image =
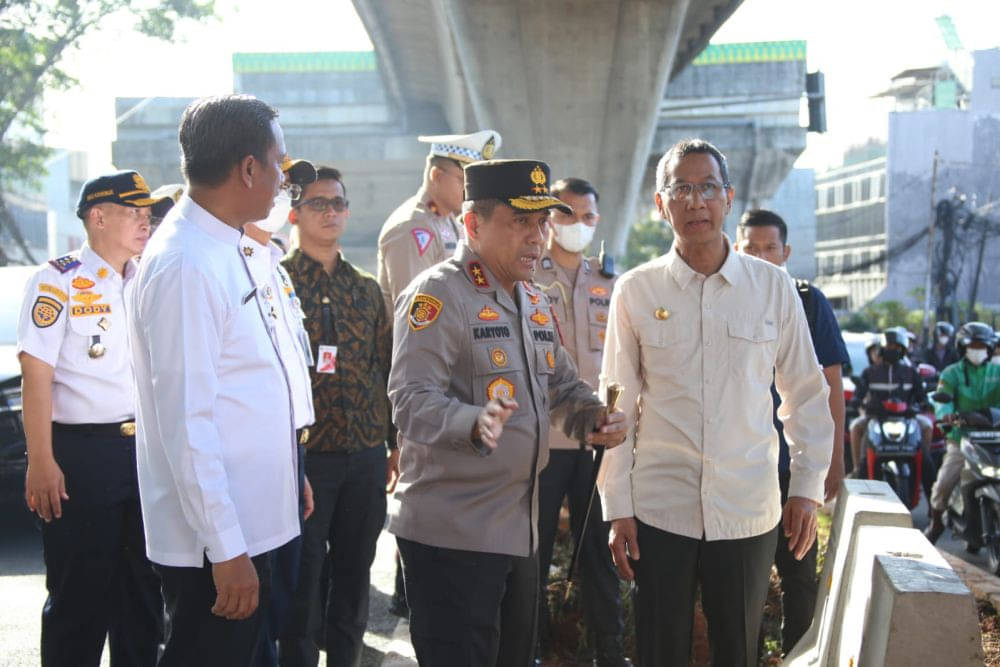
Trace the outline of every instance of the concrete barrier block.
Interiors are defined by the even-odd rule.
[[[849,556],[859,526],[888,526],[911,528],[913,519],[887,483],[878,481],[845,479],[836,502],[824,567],[821,576],[813,622],[810,628],[797,645],[789,652],[784,664],[800,667],[826,665],[831,658],[830,647],[836,643],[842,618],[842,602],[851,573]]]
[[[949,566],[907,556],[902,557],[880,554],[875,556],[871,585],[871,596],[865,620],[859,660],[855,664],[865,666],[907,667],[914,665],[948,665],[955,667],[983,665],[983,657],[978,618],[974,597],[955,571]]]

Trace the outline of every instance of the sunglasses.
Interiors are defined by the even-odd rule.
[[[349,208],[349,201],[342,197],[338,196],[331,198],[319,196],[297,203],[295,207],[307,207],[311,210],[320,213],[325,212],[332,208],[335,212],[343,212]]]

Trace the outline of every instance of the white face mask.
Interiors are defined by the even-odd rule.
[[[292,205],[292,201],[283,189],[275,198],[274,205],[266,219],[253,223],[260,229],[268,233],[273,234],[279,231],[288,221],[288,216],[291,210]]]
[[[556,242],[563,248],[569,252],[575,253],[583,251],[588,245],[594,236],[595,228],[582,222],[577,222],[572,224],[566,225],[553,223],[554,234]]]
[[[967,348],[965,354],[966,359],[971,363],[977,367],[987,360],[989,354],[986,349],[977,349]]]
[[[949,341],[950,340],[948,336],[939,336],[938,338],[938,342],[942,347],[947,345]]]

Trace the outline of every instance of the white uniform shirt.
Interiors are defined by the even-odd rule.
[[[241,240],[241,249],[255,281],[258,291],[264,298],[262,304],[269,320],[273,325],[276,339],[284,366],[289,378],[293,408],[293,419],[296,430],[310,425],[315,421],[312,397],[312,389],[307,360],[310,353],[308,337],[302,323],[304,314],[289,277],[279,263],[283,256],[281,250],[273,244],[264,246],[245,234]]]
[[[179,201],[150,240],[140,264],[132,300],[130,328],[137,386],[137,449],[139,485],[149,559],[168,566],[201,567],[205,556],[212,562],[227,560],[246,552],[252,557],[283,545],[299,534],[296,453],[288,385],[256,301],[254,285],[241,258],[240,233],[216,218],[186,196]]]
[[[781,513],[778,477],[778,438],[773,426],[770,387],[773,378],[782,403],[779,409],[791,455],[790,494],[822,502],[824,481],[831,457],[834,428],[827,401],[829,391],[815,356],[800,299],[787,273],[763,261],[730,251],[720,271],[707,277],[692,270],[673,250],[621,276],[613,292],[601,378],[602,387],[613,380],[624,385],[621,407],[634,427],[623,445],[607,451],[599,482],[606,520],[633,516],[652,527],[699,540],[739,539],[762,534],[777,526]]]
[[[53,367],[52,421],[67,424],[98,423],[116,423],[133,419],[135,412],[135,393],[123,295],[125,284],[135,276],[136,266],[133,260],[128,261],[124,278],[85,243],[81,250],[43,265],[26,286],[18,326],[18,353],[25,352]],[[99,345],[103,347],[103,355],[91,357],[90,349]]]

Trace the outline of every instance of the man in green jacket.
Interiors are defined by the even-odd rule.
[[[936,418],[943,423],[952,423],[958,413],[968,412],[990,407],[1000,407],[1000,366],[989,362],[997,346],[997,335],[991,327],[981,322],[968,322],[961,327],[956,337],[956,344],[960,357],[959,361],[946,367],[940,377],[937,391],[947,393],[954,397],[952,402],[936,404]],[[946,452],[931,494],[932,521],[924,533],[933,544],[944,531],[943,514],[952,491],[959,478],[964,460],[959,448],[963,430],[956,428],[949,433]]]

